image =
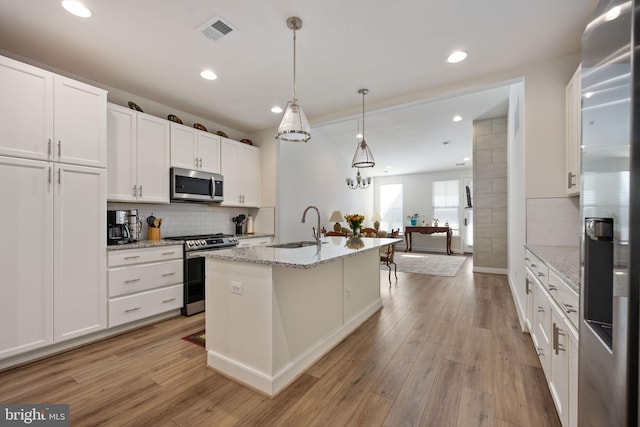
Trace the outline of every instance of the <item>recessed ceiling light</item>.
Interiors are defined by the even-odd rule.
[[[593,96],[595,94],[592,92],[588,92],[584,95],[586,99],[587,97],[587,99]]]
[[[470,160],[470,158],[468,157],[466,157],[463,159],[465,162]]]
[[[274,113],[278,114],[283,112],[283,109],[279,106],[274,106],[271,108],[271,112]]]
[[[452,63],[456,63],[462,61],[467,57],[467,53],[463,51],[455,51],[451,53],[447,59],[447,62]]]
[[[393,167],[390,166],[386,166],[386,169],[390,169]]]
[[[60,3],[68,12],[76,16],[86,18],[90,17],[92,15],[90,10],[80,2],[73,0],[64,0]]]
[[[454,116],[452,120],[455,122],[458,122],[462,120],[462,117],[458,115]]]
[[[200,73],[200,75],[201,77],[207,80],[213,80],[217,79],[217,76],[213,71],[209,70],[205,70]]]

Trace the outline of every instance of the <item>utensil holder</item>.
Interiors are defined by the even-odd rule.
[[[161,239],[160,234],[160,228],[154,227],[148,227],[148,240],[153,241],[158,241]]]

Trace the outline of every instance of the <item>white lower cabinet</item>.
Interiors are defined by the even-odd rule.
[[[273,243],[273,237],[269,236],[265,237],[245,238],[239,239],[238,247],[263,246],[269,245]]]
[[[166,246],[149,248],[116,250],[109,252],[108,260],[109,266],[108,276],[109,288],[109,328],[183,307],[183,250],[181,245]]]
[[[106,173],[104,169],[16,158],[0,157],[0,195],[6,208],[0,210],[0,221],[7,225],[0,240],[0,269],[2,276],[0,283],[0,324],[6,326],[0,336],[0,360],[106,328],[106,233],[97,231],[106,229]]]
[[[530,319],[530,334],[541,363],[559,418],[563,426],[577,426],[578,361],[578,344],[579,336],[575,325],[577,321],[578,294],[553,271],[527,251],[526,266],[527,286],[531,293],[530,297],[533,301]]]

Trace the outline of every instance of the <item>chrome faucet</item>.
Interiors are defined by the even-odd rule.
[[[301,222],[305,224],[305,220],[306,214],[309,209],[313,209],[316,211],[318,220],[317,223],[317,228],[313,231],[312,235],[314,238],[316,242],[319,251],[321,248],[321,240],[320,219],[320,214],[318,208],[315,206],[309,206],[304,210]]]

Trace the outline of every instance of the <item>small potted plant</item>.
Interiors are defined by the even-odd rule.
[[[408,215],[407,218],[409,219],[411,227],[412,226],[416,226],[419,216],[419,214],[415,213],[411,215]]]

